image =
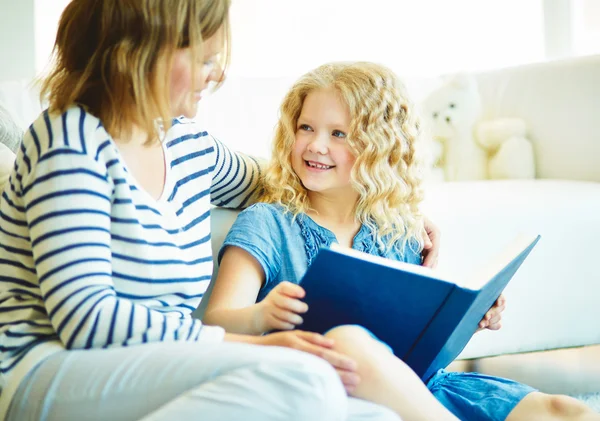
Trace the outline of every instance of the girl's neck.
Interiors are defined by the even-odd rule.
[[[309,192],[308,194],[311,209],[308,212],[309,216],[322,222],[326,222],[333,225],[349,225],[357,223],[355,209],[358,196],[353,194],[351,198],[349,195],[340,196],[326,195],[316,192]]]
[[[317,193],[309,193],[309,197],[311,205],[311,210],[307,213],[315,222],[333,232],[339,244],[345,247],[351,248],[354,242],[354,238],[359,231],[361,225],[356,216],[355,210],[357,199],[357,195],[347,195],[329,196]]]

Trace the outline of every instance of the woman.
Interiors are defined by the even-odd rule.
[[[242,208],[250,202],[258,182],[259,166],[252,158],[233,153],[186,118],[196,115],[196,104],[209,82],[221,82],[229,49],[228,24],[229,0],[72,0],[61,17],[55,47],[56,65],[41,89],[50,105],[25,134],[11,177],[0,202],[0,416],[10,420],[120,419],[124,420],[201,419],[218,420],[397,419],[388,409],[347,397],[341,382],[356,382],[355,362],[331,350],[334,341],[298,330],[259,337],[226,334],[220,327],[205,326],[191,317],[209,283],[212,269],[209,216],[210,204]],[[433,263],[436,251],[433,247],[428,258]],[[282,346],[296,349],[268,348],[260,345]]]

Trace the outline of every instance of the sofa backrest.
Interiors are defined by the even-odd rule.
[[[528,135],[534,145],[538,178],[600,181],[600,120],[596,115],[600,109],[600,55],[512,67],[475,74],[483,100],[484,118],[515,117],[524,119],[528,128]],[[201,103],[199,117],[207,123],[207,129],[233,148],[264,156],[269,154],[269,148],[277,118],[279,105],[294,78],[276,78],[232,76],[208,101]],[[429,92],[439,86],[440,78],[424,79],[410,78],[405,80],[414,100],[418,102]]]
[[[484,118],[517,117],[524,119],[529,129],[529,136],[534,144],[538,178],[566,179],[600,181],[600,120],[596,115],[600,107],[600,55],[519,66],[476,74],[483,99],[484,109]],[[294,78],[245,78],[232,76],[215,94],[200,104],[199,121],[206,121],[206,127],[232,148],[249,152],[259,156],[268,156],[279,105]],[[27,81],[2,81],[0,85],[0,105],[6,106],[20,127],[26,128],[42,109],[33,84]],[[435,79],[408,79],[407,85],[417,101],[440,82]]]
[[[484,103],[484,118],[507,117],[520,117],[526,121],[529,131],[529,135],[534,145],[538,178],[584,180],[600,182],[600,120],[598,116],[600,109],[600,55],[527,65],[482,73],[477,76]]]

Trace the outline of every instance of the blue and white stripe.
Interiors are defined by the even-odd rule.
[[[26,133],[12,174],[0,200],[0,388],[0,418],[18,384],[35,363],[61,349],[81,349],[131,345],[147,342],[221,340],[223,329],[203,325],[190,317],[208,287],[212,271],[212,255],[210,243],[210,205],[242,207],[248,204],[259,180],[259,165],[254,159],[232,152],[190,120],[177,119],[162,144],[167,158],[166,190],[158,201],[137,186],[112,140],[98,119],[77,106],[60,115],[42,114]]]

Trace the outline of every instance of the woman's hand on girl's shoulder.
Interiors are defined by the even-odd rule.
[[[422,265],[426,267],[434,268],[437,266],[440,247],[441,230],[428,218],[424,218],[424,248],[422,252],[423,261]]]

